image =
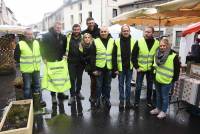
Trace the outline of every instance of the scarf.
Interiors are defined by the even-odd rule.
[[[167,51],[161,52],[160,49],[158,49],[156,53],[156,55],[155,59],[156,63],[158,66],[163,65],[166,61],[169,55],[170,51],[170,49],[165,50]]]

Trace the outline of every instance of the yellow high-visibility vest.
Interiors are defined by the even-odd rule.
[[[153,45],[150,51],[149,50],[147,46],[146,42],[144,38],[142,38],[138,40],[139,53],[138,57],[138,61],[139,69],[142,71],[146,71],[151,70],[153,63],[154,57],[159,46],[159,41],[157,40],[155,40]]]
[[[120,38],[119,38],[115,40],[115,43],[117,47],[117,63],[118,71],[122,71],[123,69],[122,68],[122,64],[121,51],[120,42]],[[132,38],[130,40],[130,46],[131,50],[130,57],[130,70],[134,69],[133,68],[133,65],[131,59],[132,52],[136,41]]]
[[[20,41],[19,44],[21,54],[20,57],[20,71],[23,73],[31,73],[35,71],[40,71],[40,66],[41,60],[40,49],[39,42],[36,40],[34,40],[32,45],[33,45],[32,51],[31,49],[25,41]]]

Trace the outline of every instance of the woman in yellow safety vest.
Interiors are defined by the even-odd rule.
[[[169,42],[167,38],[163,38],[160,42],[160,46],[156,53],[155,57],[154,58],[154,66],[153,64],[155,71],[155,78],[156,96],[156,108],[150,111],[150,114],[155,115],[157,115],[157,118],[162,119],[166,117],[166,114],[169,102],[169,94],[170,90],[173,86],[173,83],[178,80],[180,69],[180,63],[178,57],[178,55],[172,50],[171,50]]]

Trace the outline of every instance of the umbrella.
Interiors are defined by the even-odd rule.
[[[191,34],[191,33],[200,31],[200,22],[196,23],[195,23],[188,26],[183,30],[182,35],[182,36],[186,36],[187,34]]]
[[[142,25],[161,26],[171,26],[175,25],[186,24],[194,22],[199,22],[200,20],[200,0],[173,0],[175,1],[164,3],[165,4],[156,5],[155,8],[143,8],[124,13],[114,18],[113,18],[112,22],[114,23],[121,24],[125,24],[134,25],[132,24],[138,25]]]

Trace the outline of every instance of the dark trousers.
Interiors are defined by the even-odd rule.
[[[91,98],[95,100],[96,100],[96,77],[94,75],[90,75],[91,83],[90,87],[91,91]]]
[[[152,90],[153,86],[153,75],[152,71],[148,71],[144,72],[137,72],[136,85],[135,103],[139,103],[140,102],[140,98],[142,86],[143,81],[144,77],[144,75],[146,75],[147,85],[147,102],[150,103],[151,103]]]
[[[82,77],[84,68],[79,64],[68,64],[69,72],[70,77],[71,85],[70,93],[71,97],[76,96],[74,95],[80,93],[80,92],[82,84]]]
[[[32,97],[32,93],[39,93],[40,91],[40,72],[38,71],[36,71],[32,73],[22,73],[23,81],[23,82],[24,98],[27,99],[31,99]]]
[[[100,99],[101,95],[104,99],[109,100],[110,98],[111,84],[112,76],[112,72],[108,70],[105,70],[101,72],[101,75],[96,77],[96,87],[97,91],[96,93],[97,99]]]

